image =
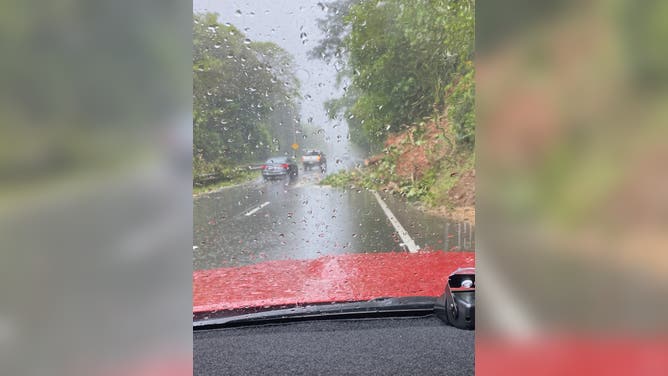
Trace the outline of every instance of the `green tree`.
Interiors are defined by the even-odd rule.
[[[376,145],[381,144],[387,135],[448,107],[451,119],[458,124],[455,128],[462,143],[471,145],[474,141],[474,133],[469,131],[474,125],[472,98],[474,35],[474,0],[404,0],[368,1],[341,0],[327,4],[335,10],[320,22],[320,27],[327,35],[310,54],[345,66],[339,70],[351,82],[343,97],[329,102],[327,108],[331,117],[341,113],[349,122],[351,132],[363,133],[366,141]],[[448,100],[449,93],[457,93],[457,99]]]
[[[193,100],[194,152],[196,161],[228,165],[257,160],[276,150],[280,140],[276,136],[287,139],[294,130],[297,120],[299,93],[299,83],[293,71],[293,59],[289,54],[273,43],[251,41],[241,32],[232,25],[219,23],[216,13],[194,14],[193,35]]]

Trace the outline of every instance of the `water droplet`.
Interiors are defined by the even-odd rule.
[[[239,17],[242,16],[242,11],[240,10],[236,10],[235,12],[235,16]]]

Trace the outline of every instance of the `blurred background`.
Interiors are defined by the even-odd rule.
[[[63,0],[50,2],[20,1],[3,2],[0,13],[0,127],[0,233],[3,255],[0,265],[0,374],[186,374],[191,372],[191,236],[192,220],[191,177],[191,6],[189,2],[144,0],[96,1]]]
[[[590,351],[612,350],[603,354],[612,373],[665,374],[667,363],[645,346],[657,340],[665,350],[668,315],[668,178],[665,167],[668,162],[668,69],[668,3],[664,1],[558,1],[542,2],[516,0],[505,2],[477,2],[476,78],[478,127],[477,164],[478,269],[481,281],[478,322],[478,372],[497,374],[500,349],[519,340],[518,364],[525,366],[523,373],[550,369],[551,365],[562,366],[575,358],[586,363],[596,363]],[[550,360],[533,370],[529,358],[546,360],[540,351],[549,348]],[[634,351],[644,353],[639,369],[635,367]],[[573,344],[589,344],[575,352]],[[628,367],[614,368],[621,361]]]
[[[0,374],[186,374],[191,372],[192,185],[191,174],[191,48],[192,3],[147,0],[106,2],[62,1],[51,2],[3,2],[1,13],[0,110],[0,235],[4,257],[0,267]],[[592,352],[566,352],[573,343],[553,340],[564,337],[599,348],[647,350],[645,357],[603,357],[613,364],[641,359],[640,374],[659,374],[665,367],[655,346],[665,347],[668,277],[668,185],[667,164],[668,82],[668,3],[660,0],[637,2],[627,0],[549,1],[510,0],[505,2],[478,2],[476,67],[478,119],[477,234],[479,280],[478,364],[480,373],[499,374],[500,364],[548,349],[552,357],[541,365],[565,364],[563,356],[583,357]]]

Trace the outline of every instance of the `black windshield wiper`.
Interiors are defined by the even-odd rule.
[[[380,298],[367,301],[348,303],[325,304],[264,311],[225,317],[201,320],[193,322],[193,330],[199,330],[250,325],[279,323],[308,320],[385,317],[392,316],[421,316],[433,314],[436,297],[404,297],[402,298]]]
[[[378,298],[371,300],[359,302],[342,303],[311,305],[300,307],[277,308],[272,310],[249,312],[237,312],[231,311],[215,313],[217,317],[193,321],[193,330],[200,330],[239,326],[290,322],[308,320],[335,319],[353,319],[406,316],[422,316],[434,314],[446,323],[461,329],[475,330],[475,268],[459,268],[448,277],[444,293],[438,297],[420,297]]]

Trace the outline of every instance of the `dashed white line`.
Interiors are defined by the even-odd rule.
[[[266,202],[265,202],[259,206],[245,213],[245,216],[250,216],[254,214],[261,209],[270,204],[270,202],[268,201]]]
[[[414,241],[398,220],[396,218],[377,192],[375,191],[371,191],[377,200],[382,209],[408,249],[410,253],[416,253],[420,248]]]

